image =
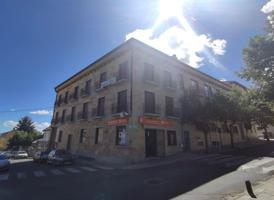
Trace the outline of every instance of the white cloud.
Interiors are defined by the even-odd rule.
[[[268,14],[272,12],[273,10],[274,12],[274,0],[271,0],[265,4],[262,8],[261,11],[264,13]]]
[[[34,125],[36,129],[37,130],[41,132],[41,131],[50,126],[50,123],[48,122],[34,122]]]
[[[191,66],[197,68],[203,65],[203,61],[207,58],[206,54],[211,54],[211,52],[215,55],[224,55],[227,42],[223,39],[213,39],[210,35],[206,34],[197,35],[192,31],[190,31],[183,27],[178,25],[174,25],[162,31],[156,36],[154,28],[142,29],[138,29],[126,35],[126,40],[133,38],[137,39],[165,53],[171,56],[176,55],[178,59],[182,60]],[[212,56],[210,58],[212,61]]]
[[[228,81],[224,78],[221,78],[220,81],[223,82]]]
[[[16,126],[18,122],[17,121],[9,120],[7,122],[6,120],[3,124],[3,126],[7,127],[11,129],[12,129]]]
[[[37,110],[35,111],[31,111],[30,114],[37,115],[52,115],[52,111],[46,110]]]

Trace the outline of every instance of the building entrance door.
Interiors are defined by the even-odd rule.
[[[72,150],[71,149],[71,144],[72,136],[70,133],[68,136],[66,149],[68,151]]]
[[[182,139],[183,143],[182,142],[184,149],[184,151],[190,151],[190,136],[189,131],[183,131],[182,135]]]
[[[145,132],[145,139],[146,153],[146,157],[153,157],[157,156],[157,130],[155,129],[146,129]]]

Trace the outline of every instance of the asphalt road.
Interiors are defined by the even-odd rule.
[[[179,161],[175,163],[167,165],[144,169],[134,170],[110,169],[108,170],[88,165],[75,164],[71,166],[63,166],[55,167],[42,164],[36,164],[29,160],[21,160],[21,162],[13,163],[9,173],[0,173],[0,199],[3,200],[41,200],[62,200],[72,200],[93,199],[97,200],[128,199],[132,200],[149,199],[169,199],[184,193],[218,177],[234,170],[241,164],[258,156],[269,156],[274,149],[274,144],[267,145],[245,150],[232,152],[225,154],[201,157],[191,160]],[[233,165],[228,165],[228,163],[236,163]]]

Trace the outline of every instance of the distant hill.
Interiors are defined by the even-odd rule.
[[[15,131],[11,130],[13,131],[6,132],[1,134],[0,137],[0,150],[2,150],[6,149],[8,141],[15,133]]]

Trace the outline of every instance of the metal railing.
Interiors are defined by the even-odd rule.
[[[155,104],[154,106],[150,107],[144,103],[143,106],[143,111],[144,115],[160,115],[161,111],[161,105],[159,104]]]

